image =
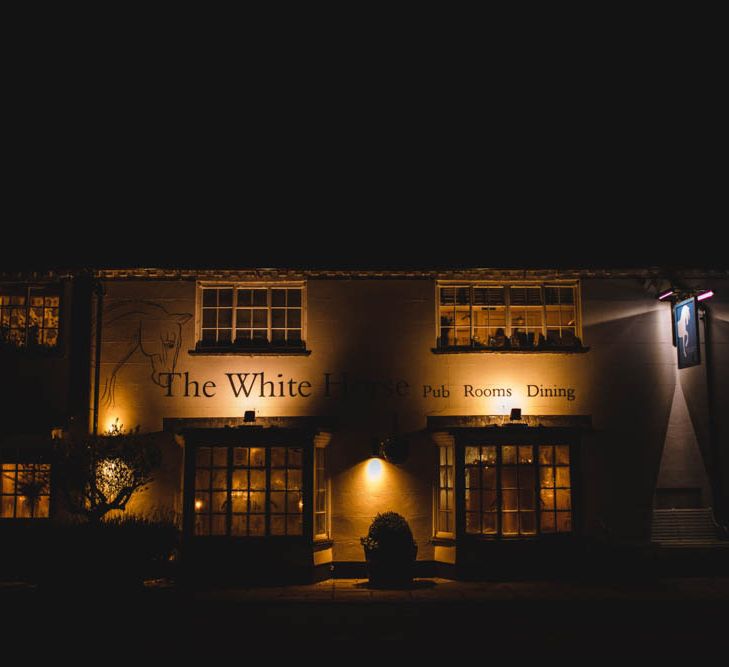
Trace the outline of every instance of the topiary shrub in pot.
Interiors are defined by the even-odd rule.
[[[364,548],[370,586],[388,588],[405,587],[411,584],[414,574],[417,551],[417,546],[406,519],[396,512],[384,512],[376,515],[371,524],[367,535],[360,540]]]

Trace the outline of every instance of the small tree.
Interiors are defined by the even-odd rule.
[[[59,441],[57,452],[58,481],[70,511],[87,519],[89,523],[98,523],[109,512],[115,510],[123,511],[130,500],[137,492],[144,490],[151,481],[161,462],[161,450],[152,437],[139,433],[139,427],[127,434],[123,432],[123,427],[115,423],[107,434],[100,436],[90,436],[80,439],[71,438]]]

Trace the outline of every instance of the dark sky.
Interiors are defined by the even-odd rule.
[[[330,56],[309,70],[296,59],[225,70],[156,57],[111,57],[80,50],[69,63],[63,50],[17,68],[6,103],[5,184],[1,270],[80,266],[218,266],[443,267],[447,266],[552,267],[677,265],[728,267],[725,244],[714,236],[726,226],[726,103],[710,67],[692,68],[687,56],[595,57],[544,64],[546,56],[498,69],[456,69],[411,62],[406,71],[391,62],[339,63]]]

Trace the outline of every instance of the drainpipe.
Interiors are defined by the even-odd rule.
[[[712,463],[711,480],[714,494],[713,511],[715,521],[725,535],[729,535],[729,519],[727,513],[723,474],[723,465],[722,454],[719,444],[718,430],[716,418],[717,409],[714,375],[710,308],[708,304],[700,304],[703,312],[704,328],[706,381],[707,385],[707,404],[709,435],[709,441]]]
[[[94,378],[93,413],[93,420],[92,433],[97,436],[98,432],[99,403],[100,389],[101,352],[104,292],[103,285],[97,281],[93,287],[96,298],[95,333]]]

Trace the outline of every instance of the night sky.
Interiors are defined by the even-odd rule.
[[[9,167],[4,186],[3,247],[0,271],[93,266],[235,267],[558,267],[729,266],[723,244],[713,236],[726,222],[726,104],[708,59],[666,52],[626,55],[606,51],[576,58],[567,51],[495,67],[448,68],[445,63],[359,59],[344,62],[321,53],[316,68],[292,59],[259,59],[233,70],[144,54],[60,50],[50,58],[29,56],[7,81],[5,163]]]

